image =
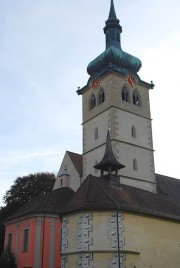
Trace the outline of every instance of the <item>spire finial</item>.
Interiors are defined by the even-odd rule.
[[[110,8],[109,17],[108,19],[117,19],[115,10],[114,5],[114,4],[113,0],[111,0],[111,4]]]

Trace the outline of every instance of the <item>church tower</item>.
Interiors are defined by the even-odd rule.
[[[78,95],[82,95],[83,109],[83,180],[90,174],[98,176],[100,171],[94,168],[102,158],[105,150],[107,128],[110,129],[113,151],[116,157],[125,167],[119,172],[121,173],[120,182],[121,183],[154,192],[156,192],[156,188],[154,162],[151,121],[149,98],[149,89],[152,89],[154,85],[141,80],[137,73],[141,67],[141,61],[137,58],[123,51],[121,47],[121,38],[122,28],[116,16],[113,0],[111,0],[110,10],[108,19],[104,28],[106,43],[106,47],[105,51],[88,64],[87,71],[90,76],[87,85],[77,91]]]

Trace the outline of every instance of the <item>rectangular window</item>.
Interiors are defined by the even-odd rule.
[[[29,229],[25,229],[24,232],[23,248],[23,251],[28,251],[28,245],[29,233]]]
[[[9,233],[8,236],[7,247],[10,252],[11,252],[12,246],[12,233]]]

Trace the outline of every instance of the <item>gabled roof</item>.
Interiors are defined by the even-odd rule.
[[[55,214],[59,215],[60,214],[63,207],[67,205],[74,193],[72,189],[67,187],[63,187],[56,190],[51,191],[45,195],[37,198],[35,198],[29,202],[26,203],[21,207],[13,214],[9,217],[5,219],[5,222],[8,222],[9,220],[13,220],[13,219],[28,215],[44,213],[42,214]]]
[[[176,220],[180,221],[180,207],[174,201],[171,197],[158,193],[154,193],[133,187],[125,185],[120,185],[120,187],[116,187],[112,186],[111,182],[111,175],[107,175],[102,177],[97,177],[89,175],[83,183],[79,189],[74,195],[71,200],[68,206],[64,209],[63,214],[86,210],[110,210],[127,211],[131,212],[144,214],[153,216]]]
[[[73,152],[67,151],[68,154],[76,169],[80,176],[82,176],[82,169],[83,171],[82,164],[82,156],[83,155],[79,154]]]

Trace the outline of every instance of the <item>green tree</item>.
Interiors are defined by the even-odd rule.
[[[11,187],[5,194],[3,198],[3,200],[6,206],[0,208],[0,253],[2,252],[4,245],[4,227],[2,223],[3,222],[5,218],[9,217],[12,213],[25,203],[30,201],[35,198],[39,196],[42,196],[51,191],[54,185],[55,181],[55,174],[53,173],[34,173],[36,174],[31,174],[26,176],[20,177],[19,177],[15,180],[13,185]],[[0,267],[1,268],[1,264]]]
[[[31,174],[27,176],[19,177],[15,180],[13,185],[11,186],[10,190],[8,190],[3,198],[3,200],[6,205],[7,206],[12,207],[16,207],[16,208],[29,201],[39,196],[41,196],[52,190],[55,180],[55,175],[52,173],[34,173],[36,174]]]

